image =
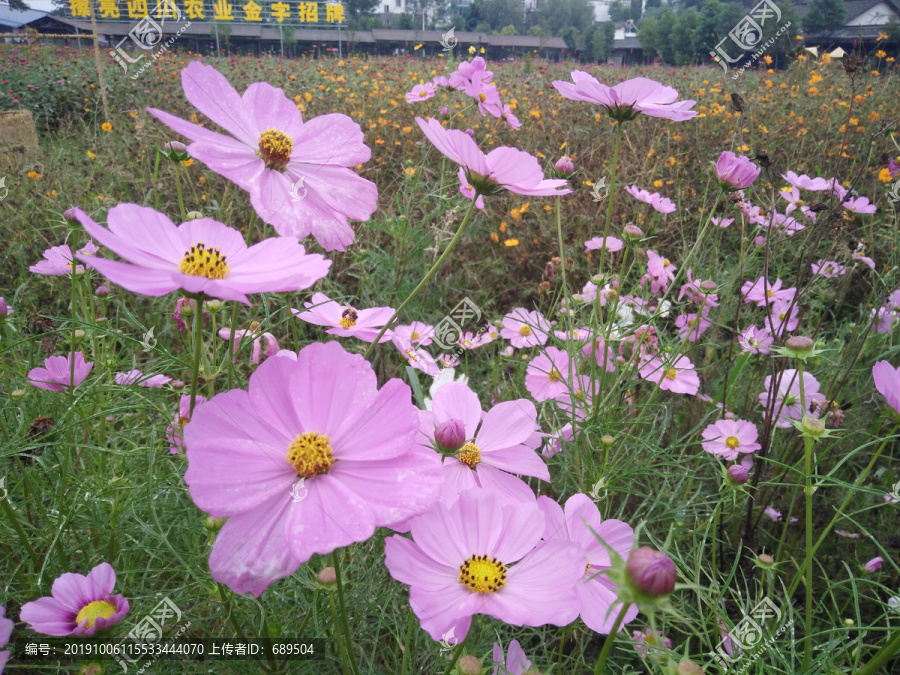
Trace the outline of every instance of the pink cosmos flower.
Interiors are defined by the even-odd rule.
[[[878,556],[870,560],[865,563],[864,568],[867,573],[873,573],[881,569],[884,561],[884,557]]]
[[[170,445],[170,454],[180,454],[182,449],[184,449],[183,434],[183,428],[189,422],[191,417],[190,408],[190,395],[181,395],[178,410],[174,416],[174,423],[168,426],[166,432],[166,439]],[[200,405],[207,400],[204,396],[197,394],[195,400],[195,412]],[[294,354],[294,360],[296,360],[296,355]]]
[[[666,214],[676,211],[677,207],[668,198],[662,197],[657,193],[650,193],[646,190],[640,189],[634,184],[625,188],[627,192],[637,200],[651,205],[654,209],[660,213]]]
[[[876,363],[873,367],[872,373],[876,389],[883,395],[890,407],[900,414],[900,368],[896,369],[885,359]]]
[[[564,510],[557,502],[545,496],[539,498],[538,503],[545,516],[544,540],[548,542],[557,541],[569,542],[577,546],[587,562],[576,588],[578,599],[575,609],[589,629],[606,635],[612,630],[615,620],[622,608],[622,603],[617,600],[618,587],[602,572],[611,568],[610,554],[600,540],[624,559],[628,558],[634,543],[634,533],[632,528],[624,522],[615,519],[603,520],[597,506],[587,495],[578,493],[572,496],[566,501]],[[619,629],[638,615],[638,607],[631,604]]]
[[[869,199],[865,197],[858,197],[854,199],[852,198],[846,201],[841,204],[848,210],[860,214],[872,214],[876,212],[877,208],[874,204],[870,203]]]
[[[528,485],[514,474],[536,477],[550,483],[550,475],[545,463],[534,450],[541,443],[536,407],[526,399],[500,402],[484,415],[477,395],[463,383],[451,382],[435,392],[431,411],[419,411],[420,429],[429,448],[434,440],[434,430],[442,423],[452,419],[460,420],[464,426],[467,441],[455,455],[443,457],[444,481],[441,491],[441,501],[450,503],[463,491],[473,487],[488,489],[506,501],[534,500],[533,491]]]
[[[3,297],[0,297],[0,321],[15,313],[12,308],[8,306],[8,305]]]
[[[370,160],[371,150],[363,143],[363,131],[349,116],[333,113],[304,121],[294,101],[286,97],[283,91],[264,82],[253,83],[241,96],[215,68],[195,61],[182,70],[182,85],[188,101],[232,136],[217,133],[154,108],[147,111],[175,131],[193,141],[187,148],[190,155],[250,193],[251,203],[263,221],[272,225],[280,235],[301,239],[311,234],[326,251],[343,250],[355,240],[347,219],[366,221],[377,208],[377,189],[374,183],[360,177],[349,168]]]
[[[713,224],[717,226],[722,228],[726,228],[733,224],[735,220],[734,218],[722,218],[712,217],[711,220]]]
[[[393,334],[408,339],[415,344],[421,346],[427,346],[432,344],[434,331],[434,327],[419,321],[413,321],[412,324],[396,326],[392,329]]]
[[[502,114],[503,118],[507,121],[508,125],[514,130],[518,130],[522,126],[520,122],[513,112],[509,104],[504,104]]]
[[[785,331],[789,332],[793,331],[797,328],[799,321],[798,317],[799,311],[798,305],[789,300],[781,300],[775,302],[770,308],[770,313],[772,329],[774,335],[780,337]]]
[[[699,390],[700,383],[699,378],[690,359],[685,356],[679,356],[672,363],[664,360],[665,355],[661,354],[653,357],[644,363],[639,370],[640,376],[645,380],[659,384],[660,389],[674,393],[696,395]]]
[[[799,208],[804,215],[815,221],[815,212],[811,211],[801,198],[799,189],[795,186],[790,186],[792,187],[780,190],[780,194],[784,199],[788,201],[788,205],[785,209],[785,215],[789,215],[795,210]]]
[[[190,316],[192,314],[194,305],[193,300],[189,298],[182,297],[177,300],[175,309],[173,313],[173,319],[175,320],[178,330],[183,331],[187,330],[187,326],[183,320],[183,316],[186,315]],[[205,303],[201,307],[204,316],[208,318],[211,316],[205,307]]]
[[[484,201],[483,196],[476,191],[475,187],[469,183],[466,171],[461,165],[458,171],[457,176],[460,183],[460,191],[466,198],[470,200],[474,199],[476,208],[480,210],[484,209]]]
[[[560,341],[570,341],[582,344],[591,340],[592,330],[586,327],[570,329],[569,331],[559,330],[554,330],[554,334]]]
[[[547,347],[542,353],[532,359],[526,368],[525,385],[529,392],[536,401],[540,402],[554,398],[567,391],[568,387],[567,382],[569,375],[572,358],[568,353],[555,347]]]
[[[716,177],[732,191],[745,189],[751,185],[759,176],[761,169],[746,156],[738,156],[730,151],[724,151],[720,156],[716,164]]]
[[[675,272],[678,268],[671,263],[668,258],[661,257],[654,251],[648,250],[647,274],[642,280],[642,286],[646,278],[651,279],[651,291],[654,293],[667,292],[669,282],[674,281],[675,277]]]
[[[707,426],[701,434],[704,441],[701,445],[705,451],[728,461],[735,461],[741,453],[751,453],[760,449],[761,445],[756,442],[758,435],[757,427],[751,422],[738,419],[721,419]]]
[[[432,356],[417,343],[412,342],[409,338],[404,337],[395,333],[391,338],[394,345],[405,359],[410,366],[425,373],[426,374],[433,377],[439,374],[440,368]]]
[[[523,308],[516,308],[503,317],[500,336],[509,340],[514,348],[521,348],[537,346],[545,344],[549,338],[549,333],[551,326],[548,320],[538,311],[530,311]]]
[[[776,417],[776,426],[780,428],[787,428],[791,426],[790,420],[802,420],[803,413],[800,403],[800,385],[796,369],[787,369],[777,375],[777,389],[775,393],[774,410]],[[826,401],[825,396],[819,392],[820,383],[811,373],[804,371],[803,377],[805,401],[807,408],[805,415],[818,418],[822,406]],[[758,397],[767,417],[769,408],[769,393],[772,383],[772,376],[766,376],[764,384],[764,390]],[[812,408],[812,403],[816,404],[815,409]]]
[[[326,333],[343,337],[354,337],[369,343],[374,341],[381,329],[393,317],[394,309],[389,307],[380,307],[358,310],[349,305],[340,305],[322,293],[314,293],[311,302],[304,302],[307,312],[292,308],[291,311],[298,319],[315,325],[331,327]],[[392,331],[387,330],[379,342],[388,342],[392,337]]]
[[[811,178],[807,174],[797,175],[794,171],[789,171],[781,176],[786,182],[801,189],[812,191],[822,191],[829,188],[829,181],[821,177]]]
[[[573,387],[556,397],[556,401],[559,408],[569,415],[571,419],[578,421],[586,419],[592,414],[593,398],[599,390],[599,380],[593,380],[587,375],[582,375],[574,378]]]
[[[485,83],[491,83],[494,74],[486,69],[486,62],[484,58],[480,56],[476,56],[470,61],[461,61],[457,67],[457,70],[452,73],[446,85],[458,90],[463,90],[474,78]]]
[[[653,631],[650,627],[646,627],[644,631],[633,631],[631,639],[635,642],[634,649],[642,658],[646,659],[649,654],[660,647],[659,642],[661,637],[666,649],[671,649],[672,645],[671,639]]]
[[[541,451],[542,456],[550,458],[562,451],[562,446],[563,442],[568,442],[574,439],[574,431],[572,423],[567,423],[556,432],[551,434],[543,435],[548,439]]]
[[[482,116],[489,114],[498,118],[502,116],[503,112],[503,105],[498,92],[496,85],[491,82],[492,74],[487,71],[483,71],[472,75],[471,79],[465,82],[463,90],[467,95],[474,99]],[[490,77],[486,76],[490,73]]]
[[[779,301],[789,301],[793,299],[796,293],[796,288],[782,288],[783,282],[777,278],[774,284],[768,283],[764,277],[760,277],[754,282],[747,281],[742,285],[741,290],[745,303],[750,303],[755,302],[760,308],[768,304]]]
[[[315,343],[300,350],[296,360],[280,357],[267,359],[250,377],[248,391],[234,390],[219,394],[198,408],[183,430],[189,466],[184,478],[196,506],[214,517],[228,517],[211,552],[209,566],[212,577],[237,593],[258,596],[273,582],[292,573],[314,554],[323,555],[348,544],[369,539],[377,527],[386,527],[425,511],[437,500],[442,476],[438,454],[419,445],[418,418],[409,387],[396,378],[388,381],[379,391],[373,367],[359,355],[347,353],[338,342]]]
[[[875,331],[880,334],[892,332],[892,325],[894,318],[893,309],[893,305],[886,305],[876,309],[871,309],[870,315]]]
[[[767,354],[771,352],[770,346],[774,343],[774,339],[767,329],[761,329],[754,325],[750,325],[738,337],[739,344],[743,350],[752,354]]]
[[[774,211],[769,218],[762,217],[756,221],[759,228],[765,230],[788,237],[792,237],[806,227],[794,218]]]
[[[875,270],[875,263],[873,259],[864,255],[864,244],[861,242],[859,242],[855,251],[850,255],[854,260],[858,260],[862,262],[866,265],[872,270]]]
[[[615,354],[602,338],[597,337],[585,344],[581,352],[583,357],[588,358],[593,358],[598,366],[605,369],[608,372],[615,372],[616,368],[616,359]]]
[[[640,113],[673,121],[684,121],[694,117],[699,113],[691,109],[695,105],[695,100],[676,101],[678,94],[676,90],[649,79],[640,77],[624,81],[612,87],[599,83],[592,75],[575,69],[571,74],[573,83],[556,80],[552,84],[564,98],[591,103],[605,107],[613,119],[624,120],[632,120]]]
[[[772,507],[766,507],[763,512],[765,516],[774,522],[781,522],[783,518],[783,514]]]
[[[443,369],[454,368],[458,367],[460,363],[459,359],[454,356],[445,353],[441,353],[435,359],[439,366]]]
[[[520,195],[537,196],[564,195],[571,192],[565,179],[545,179],[540,164],[535,157],[518,149],[504,146],[496,148],[486,155],[478,147],[474,140],[462,131],[444,129],[438,120],[432,118],[427,121],[417,117],[416,121],[425,135],[439,151],[464,169],[468,184],[472,185],[479,195],[493,195],[503,188]]]
[[[75,573],[66,573],[54,580],[51,591],[52,597],[43,597],[22,606],[19,617],[21,621],[27,623],[30,630],[46,635],[61,637],[69,636],[89,637],[118,623],[129,610],[128,600],[120,594],[112,594],[117,579],[113,568],[107,563],[101,563],[90,571],[86,576]]]
[[[436,85],[432,82],[427,82],[427,83],[415,85],[405,96],[407,103],[412,104],[433,98],[436,92]]]
[[[85,362],[83,353],[79,351],[65,356],[53,356],[45,359],[44,366],[31,369],[28,374],[28,383],[35,387],[51,391],[69,391],[72,375],[72,358],[74,358],[74,387],[79,386],[86,378],[93,366],[93,362]]]
[[[29,267],[29,271],[37,274],[53,276],[68,276],[72,274],[73,268],[73,256],[69,245],[60,245],[45,250],[43,254],[43,260]],[[87,245],[77,251],[80,260],[82,255],[87,256],[94,256],[100,249],[90,241]],[[84,266],[77,264],[74,268],[76,276],[84,273]],[[92,261],[84,261],[89,263],[87,267],[92,267]]]
[[[702,279],[693,277],[691,269],[687,269],[687,276],[688,281],[682,285],[677,299],[680,300],[685,297],[695,304],[702,305],[706,308],[716,307],[719,306],[718,297],[718,293],[707,293],[700,285],[704,283]]]
[[[318,254],[308,254],[294,237],[269,238],[248,248],[240,231],[209,218],[197,219],[175,226],[169,218],[151,208],[130,204],[120,204],[110,209],[107,218],[108,229],[96,224],[82,209],[75,209],[75,217],[95,240],[129,262],[93,258],[93,267],[113,282],[133,292],[153,297],[162,296],[180,288],[186,292],[250,304],[247,293],[295,291],[308,288],[328,273],[331,262]],[[78,258],[84,261],[86,257],[79,253]]]
[[[395,534],[385,540],[385,563],[393,579],[410,586],[410,604],[422,627],[436,641],[452,630],[460,641],[467,635],[473,614],[485,614],[505,623],[518,626],[566,625],[574,619],[578,602],[575,587],[584,572],[585,560],[578,546],[561,540],[548,541],[538,546],[545,529],[545,518],[534,499],[514,504],[498,499],[491,491],[474,488],[463,493],[450,506],[442,503],[411,521],[412,540]]]
[[[527,659],[524,651],[517,640],[512,640],[508,645],[506,658],[504,659],[502,646],[494,642],[492,654],[493,675],[522,675],[529,670],[532,664],[530,660]]]
[[[675,326],[679,329],[679,338],[683,341],[686,339],[692,342],[696,342],[708,329],[713,324],[707,319],[708,313],[708,309],[704,308],[700,314],[693,313],[683,314],[678,316],[675,322]]]
[[[260,360],[261,354],[270,357],[276,355],[280,349],[276,338],[271,333],[259,331],[260,323],[255,321],[250,324],[249,329],[241,329],[234,331],[233,353],[237,354],[245,337],[249,338],[252,342],[251,360],[254,364],[258,364]],[[231,339],[231,328],[223,328],[218,331],[219,337],[226,341]],[[265,350],[262,350],[262,343],[265,342]],[[232,360],[236,363],[236,357]]]
[[[116,383],[123,386],[127,386],[135,384],[143,387],[160,389],[166,384],[172,381],[173,379],[162,374],[150,375],[146,375],[138,370],[133,370],[126,372],[117,372],[114,378]]]
[[[586,251],[596,250],[604,248],[611,253],[619,251],[624,248],[624,242],[620,239],[611,236],[606,238],[600,237],[595,237],[585,242]]]
[[[834,261],[828,261],[820,259],[815,263],[811,263],[812,271],[814,275],[820,275],[826,278],[831,278],[845,275],[846,267]]]
[[[0,606],[0,647],[5,647],[8,643],[14,626],[14,622],[4,616],[6,607]],[[11,650],[0,651],[0,675],[2,675],[3,670],[11,655]],[[509,646],[512,650],[512,645]]]

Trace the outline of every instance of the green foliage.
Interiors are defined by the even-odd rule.
[[[812,34],[825,31],[829,31],[841,27],[846,19],[846,9],[843,0],[811,0],[808,11],[804,19],[804,25],[807,32]]]
[[[510,25],[519,26],[522,22],[523,15],[521,2],[518,0],[485,0],[480,12],[481,21],[487,23],[490,27],[491,31],[499,31],[504,27]]]
[[[579,30],[572,26],[567,26],[560,30],[558,35],[563,39],[569,49],[575,49],[578,43],[580,35]]]
[[[615,32],[615,25],[610,21],[598,24],[585,34],[584,56],[594,62],[605,63],[613,47]]]
[[[518,35],[518,30],[515,25],[509,24],[511,25],[504,26],[500,31],[500,35],[511,36]]]

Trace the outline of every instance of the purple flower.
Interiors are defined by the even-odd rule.
[[[794,171],[789,171],[782,176],[788,183],[801,189],[812,191],[822,191],[828,189],[830,185],[829,181],[821,177],[811,178],[805,174],[798,176]]]
[[[465,427],[462,421],[456,418],[452,418],[437,425],[434,430],[434,439],[437,446],[442,450],[448,452],[454,452],[458,451],[466,441],[466,432]]]
[[[517,640],[512,640],[508,645],[506,658],[504,659],[502,646],[498,643],[494,643],[492,652],[493,670],[492,675],[522,675],[531,668],[531,661],[527,659],[524,651]]]
[[[760,444],[756,442],[758,435],[758,430],[752,421],[721,419],[706,427],[702,433],[703,442],[702,446],[705,451],[729,461],[737,459],[740,453],[752,453],[761,448]]]
[[[130,370],[132,371],[116,373],[115,378],[115,382],[120,385],[126,386],[134,384],[148,388],[161,388],[173,379],[161,374],[153,375],[144,375],[140,370]]]
[[[630,552],[626,564],[626,573],[633,586],[638,590],[646,595],[653,597],[670,594],[674,589],[676,573],[676,568],[673,561],[666,555],[647,546],[642,546]]]
[[[0,606],[0,647],[4,647],[8,644],[14,625],[13,621],[5,617],[5,607]],[[2,675],[3,670],[11,655],[10,650],[0,651],[0,675]]]
[[[885,398],[887,402],[894,411],[900,414],[900,368],[896,369],[887,361],[883,360],[876,363],[873,367],[872,373],[876,388]]]
[[[717,178],[728,187],[731,191],[744,189],[750,186],[759,176],[761,169],[748,158],[744,156],[738,156],[730,151],[725,151],[720,156],[716,164],[716,170]]]
[[[120,594],[112,594],[117,579],[113,568],[107,563],[101,563],[85,576],[77,573],[66,573],[57,578],[52,585],[52,597],[44,597],[21,606],[20,619],[28,624],[29,629],[42,634],[61,637],[68,636],[89,637],[118,623],[129,610],[128,600]]]
[[[567,156],[563,156],[556,162],[554,167],[556,171],[561,174],[565,174],[569,175],[575,173],[575,168],[571,158]]]
[[[433,82],[415,85],[412,90],[405,95],[407,103],[412,104],[432,98],[435,94],[436,90],[436,86]]]
[[[73,255],[68,245],[60,245],[44,250],[43,259],[36,264],[29,267],[29,271],[37,274],[55,276],[70,276],[73,271]],[[76,253],[87,256],[92,256],[100,249],[90,241],[86,246],[81,249]],[[76,275],[84,274],[84,266],[75,264],[74,269]],[[94,265],[88,264],[89,268]]]
[[[634,184],[625,188],[629,194],[639,201],[649,204],[657,211],[664,214],[671,213],[677,210],[677,206],[667,198],[662,197],[657,193],[650,193],[646,190],[640,189]]]
[[[291,312],[300,320],[319,326],[330,326],[326,333],[343,337],[355,337],[366,342],[374,341],[381,329],[391,318],[395,312],[391,307],[378,307],[358,310],[348,305],[342,306],[322,293],[314,293],[311,302],[305,302],[306,312],[291,308]],[[392,330],[387,330],[379,342],[387,342],[393,337]]]
[[[749,467],[743,464],[735,464],[728,467],[727,474],[730,480],[736,484],[745,484],[749,479]]]
[[[245,337],[249,337],[252,342],[251,360],[254,364],[258,364],[260,360],[261,354],[270,357],[276,355],[280,349],[276,338],[271,333],[259,331],[260,323],[255,321],[250,324],[249,329],[234,331],[233,353],[237,353]],[[218,335],[225,340],[231,340],[231,329],[227,328],[223,328],[218,331]],[[265,342],[265,350],[262,350],[262,343]],[[236,362],[236,356],[233,360]]]
[[[363,143],[363,131],[349,116],[335,113],[324,115],[304,121],[295,103],[280,89],[263,82],[252,83],[241,96],[215,68],[195,61],[182,70],[181,77],[185,95],[193,106],[232,135],[217,133],[154,108],[147,111],[175,131],[193,141],[188,147],[190,155],[250,193],[251,203],[263,221],[271,224],[280,235],[301,239],[312,234],[324,249],[344,251],[355,239],[347,219],[366,221],[377,208],[377,189],[374,183],[360,177],[349,168],[370,160],[371,150]],[[304,196],[297,200],[298,186],[302,186]]]
[[[9,315],[13,314],[13,310],[8,306],[4,298],[0,296],[0,320],[4,319]]]
[[[190,410],[190,395],[181,395],[179,402],[179,408],[174,417],[174,423],[168,426],[166,432],[166,439],[170,445],[170,454],[180,454],[184,447],[183,438],[183,428],[190,420],[191,415]],[[195,400],[195,412],[201,404],[207,400],[204,396],[197,394]]]
[[[777,375],[777,389],[775,393],[774,410],[776,417],[776,426],[780,428],[787,428],[791,426],[790,420],[800,420],[804,416],[819,417],[819,412],[826,401],[825,396],[819,392],[820,383],[811,373],[804,371],[803,378],[805,401],[807,409],[804,414],[800,404],[800,383],[798,377],[798,371],[794,369],[787,369]],[[772,382],[772,376],[766,376],[764,384],[764,391],[759,394],[759,401],[767,416],[769,408],[769,393]],[[817,404],[815,410],[811,409],[813,403]]]
[[[770,347],[774,343],[774,339],[767,329],[761,329],[754,325],[750,325],[737,337],[742,350],[754,354],[767,354],[771,352]]]
[[[881,568],[884,561],[884,557],[878,556],[870,560],[865,563],[864,568],[867,573],[873,573],[877,571]]]
[[[599,83],[592,75],[576,69],[571,74],[573,82],[554,81],[553,85],[564,98],[591,103],[605,107],[612,118],[619,120],[632,120],[640,113],[673,121],[683,121],[695,117],[698,113],[692,109],[695,103],[694,99],[677,102],[678,92],[672,88],[650,79],[640,77],[624,81],[612,87]]]
[[[858,197],[854,199],[851,198],[841,204],[848,210],[860,214],[872,214],[876,212],[877,208],[873,203],[872,205],[867,197]]]
[[[615,237],[610,236],[605,238],[601,237],[595,237],[585,242],[586,251],[596,250],[604,248],[610,252],[616,252],[622,250],[624,247],[624,243],[622,240]]]
[[[530,311],[523,308],[516,308],[503,317],[500,336],[509,340],[514,348],[522,348],[536,346],[545,344],[549,338],[549,332],[551,328],[549,321],[538,311]]]
[[[35,387],[51,391],[68,391],[72,374],[72,358],[74,358],[74,386],[76,387],[82,383],[90,372],[93,366],[93,362],[85,362],[83,353],[79,351],[69,355],[48,357],[44,362],[44,367],[37,367],[28,372],[28,383]]]
[[[826,278],[831,278],[844,275],[846,271],[846,267],[834,261],[828,261],[820,259],[815,263],[811,263],[812,271],[814,275],[820,275]]]
[[[416,121],[425,135],[440,152],[465,169],[467,183],[473,186],[478,194],[489,195],[495,194],[502,188],[521,195],[536,196],[564,195],[572,192],[564,179],[545,179],[540,164],[534,156],[515,148],[504,146],[495,148],[486,156],[468,134],[455,130],[445,130],[438,120],[432,118],[427,121],[417,117]]]

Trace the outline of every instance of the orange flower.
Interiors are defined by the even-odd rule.
[[[112,126],[109,122],[105,122],[101,125],[101,129],[105,132],[109,132],[112,130]]]
[[[508,247],[511,247],[519,245],[519,240],[515,239],[508,239],[504,241],[504,245]]]
[[[889,169],[885,167],[881,169],[878,175],[878,179],[883,183],[887,183],[891,182],[892,178]]]

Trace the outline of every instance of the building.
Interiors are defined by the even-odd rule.
[[[892,0],[849,0],[844,2],[846,10],[846,17],[843,25],[826,32],[816,33],[808,33],[804,30],[804,37],[808,45],[855,47],[860,43],[870,45],[875,42],[891,19],[900,20],[900,7]],[[810,4],[799,3],[794,5],[801,19],[810,11]]]
[[[8,4],[0,3],[0,33],[25,33],[25,25],[43,18],[49,14],[43,11],[31,10],[20,11],[11,9]]]

